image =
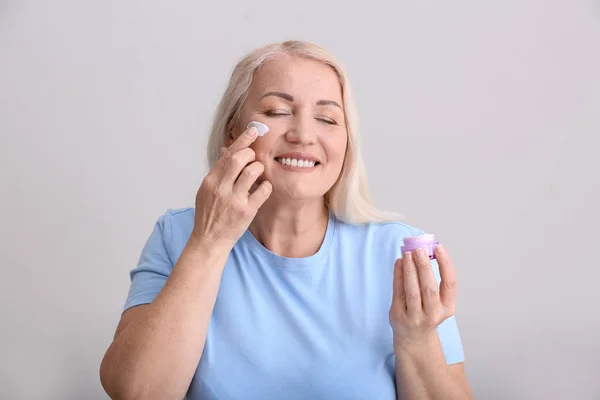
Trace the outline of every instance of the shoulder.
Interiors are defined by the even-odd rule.
[[[402,222],[396,221],[374,223],[376,222],[357,225],[349,224],[338,221],[339,240],[342,242],[351,242],[356,245],[364,246],[376,251],[381,252],[388,250],[399,256],[400,248],[403,243],[403,238],[423,234],[423,230]]]
[[[384,239],[388,237],[403,237],[419,235],[425,232],[420,229],[399,221],[394,221],[377,223],[375,222],[357,225],[344,223],[340,221],[337,221],[339,229],[341,235],[348,236],[357,236],[365,238],[369,238]]]
[[[193,228],[195,212],[195,208],[178,208],[176,209],[167,209],[158,219],[156,223],[155,232],[159,232],[162,237],[162,241],[171,258],[175,261],[185,246],[191,234]]]
[[[162,220],[163,224],[171,229],[182,229],[189,228],[193,227],[195,212],[195,208],[187,208],[167,209],[165,213],[159,218],[159,221]]]
[[[165,240],[166,241],[173,240],[177,235],[181,235],[186,233],[190,234],[193,227],[195,211],[195,208],[181,208],[177,209],[167,209],[164,213],[158,217],[157,226],[161,231]]]

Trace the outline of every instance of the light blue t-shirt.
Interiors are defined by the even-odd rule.
[[[349,225],[337,220],[331,212],[324,240],[317,254],[304,258],[286,258],[270,252],[247,230],[233,248],[225,266],[203,353],[186,398],[203,400],[250,399],[270,400],[275,399],[396,399],[395,382],[395,363],[391,330],[388,314],[391,303],[394,261],[399,257],[403,237],[419,234],[423,231],[398,222],[360,225]],[[159,218],[140,258],[139,265],[131,271],[131,285],[125,308],[152,302],[164,285],[190,236],[194,220],[194,209],[169,210]],[[447,363],[452,364],[465,360],[455,319],[451,317],[439,326],[438,330]],[[439,281],[438,265],[433,261],[435,273]]]

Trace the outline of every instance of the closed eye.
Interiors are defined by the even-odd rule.
[[[267,111],[263,112],[264,115],[268,117],[279,117],[292,115],[290,113],[285,111],[279,110],[269,110],[271,111]],[[331,119],[327,118],[317,118],[315,119],[319,121],[330,125],[337,125],[337,122]]]
[[[285,116],[290,115],[290,114],[283,111],[275,110],[271,110],[273,111],[267,111],[263,113],[266,116],[270,117]]]
[[[318,120],[325,123],[332,125],[337,125],[337,122],[333,120],[329,119],[319,118],[316,119]]]

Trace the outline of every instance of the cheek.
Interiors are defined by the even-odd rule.
[[[255,153],[258,161],[264,161],[271,157],[270,152],[271,147],[272,149],[272,141],[267,138],[269,134],[264,137],[258,138],[250,147]]]
[[[329,161],[333,162],[337,164],[342,164],[345,156],[347,144],[347,137],[345,133],[342,135],[337,135],[328,139],[325,144],[327,152]]]

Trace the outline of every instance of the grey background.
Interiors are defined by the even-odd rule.
[[[457,316],[466,352],[468,376],[477,399],[600,399],[600,327],[598,258],[600,109],[600,7],[597,1],[559,1],[349,2],[305,1],[301,2],[101,1],[13,1],[0,1],[0,268],[0,399],[105,399],[98,377],[99,362],[111,340],[129,287],[128,276],[157,217],[168,208],[192,206],[196,189],[205,174],[204,151],[210,119],[235,61],[249,50],[270,42],[293,38],[315,41],[329,49],[344,62],[354,87],[361,117],[363,146],[373,195],[379,206],[404,213],[411,225],[436,233],[448,247],[458,269],[460,290]]]

